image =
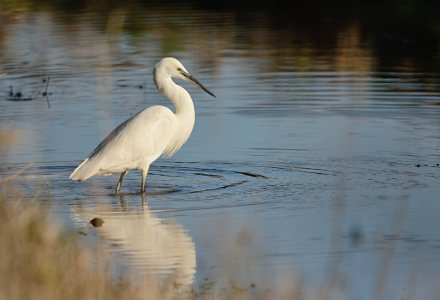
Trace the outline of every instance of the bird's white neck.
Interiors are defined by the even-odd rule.
[[[155,84],[158,90],[170,100],[174,104],[175,108],[175,114],[179,122],[178,127],[178,132],[176,136],[179,141],[176,141],[179,146],[175,149],[177,149],[186,142],[190,135],[194,126],[195,120],[195,112],[193,102],[188,92],[182,87],[174,83],[170,76],[165,76],[161,77],[160,74],[156,74],[155,79]],[[160,78],[160,80],[156,80],[156,78]]]
[[[182,87],[174,83],[172,79],[168,76],[169,77],[162,80],[155,80],[155,83],[158,90],[169,99],[174,105],[176,110],[175,114],[179,116],[184,116],[189,117],[194,116],[195,112],[194,111],[194,105],[189,93]]]

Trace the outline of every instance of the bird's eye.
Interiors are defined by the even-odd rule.
[[[181,72],[183,70],[179,67],[178,66],[177,71]]]

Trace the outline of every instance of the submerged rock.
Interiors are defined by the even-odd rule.
[[[96,217],[97,218],[93,218],[90,222],[94,227],[101,227],[103,225],[104,221],[103,219]]]

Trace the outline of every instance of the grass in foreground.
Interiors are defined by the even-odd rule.
[[[0,299],[116,299],[273,299],[274,295],[278,299],[298,299],[302,298],[291,283],[287,281],[279,282],[276,290],[271,290],[258,283],[244,288],[238,283],[229,280],[225,288],[220,288],[213,283],[202,285],[195,289],[183,290],[174,283],[172,279],[165,282],[153,277],[146,277],[135,284],[123,279],[116,280],[110,276],[109,268],[111,263],[110,258],[105,255],[92,255],[91,250],[80,245],[76,238],[76,233],[67,233],[62,230],[39,205],[30,200],[26,200],[19,192],[12,192],[10,187],[5,200],[5,181],[0,186]]]
[[[84,248],[76,239],[76,233],[65,233],[39,205],[27,201],[18,193],[12,195],[10,190],[6,201],[4,189],[0,187],[0,299],[95,299],[262,299],[302,299],[301,295],[293,284],[286,280],[278,283],[275,289],[263,288],[264,284],[257,283],[244,288],[238,283],[226,279],[227,287],[219,288],[215,283],[203,284],[195,289],[183,290],[174,283],[172,279],[165,282],[153,277],[147,277],[135,283],[131,283],[123,278],[116,280],[110,276],[110,258],[105,256],[93,255],[90,249]]]
[[[60,227],[52,222],[46,213],[41,210],[37,205],[20,203],[22,199],[15,199],[19,202],[5,201],[3,192],[0,196],[0,299],[118,299],[125,295],[132,295],[136,291],[128,285],[124,286],[113,283],[104,268],[92,261],[92,256],[78,245],[73,237],[64,234],[60,231]]]

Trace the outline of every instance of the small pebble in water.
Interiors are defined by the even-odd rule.
[[[103,225],[104,221],[103,219],[99,218],[94,218],[89,222],[95,227],[101,227]]]

